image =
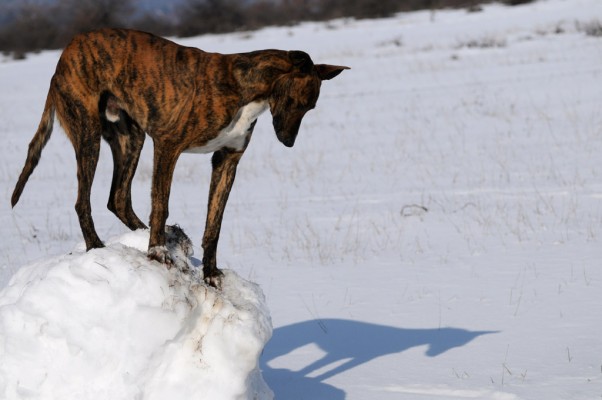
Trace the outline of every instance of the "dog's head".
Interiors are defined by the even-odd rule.
[[[294,145],[302,119],[307,112],[315,107],[320,91],[321,82],[335,77],[349,67],[320,64],[314,64],[309,55],[301,51],[289,51],[288,55],[292,64],[292,70],[279,76],[274,82],[269,100],[270,109],[273,119],[273,124],[277,137],[285,146],[290,147]]]

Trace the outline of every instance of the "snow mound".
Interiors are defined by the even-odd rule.
[[[232,271],[224,271],[223,288],[219,291],[205,285],[192,261],[182,255],[188,253],[187,243],[170,248],[189,266],[169,269],[147,259],[145,251],[148,241],[148,231],[139,230],[109,241],[107,247],[86,252],[76,249],[73,253],[21,267],[0,295],[0,398],[7,399],[171,399],[270,399],[274,396],[262,378],[258,365],[259,357],[272,332],[270,317],[263,294],[258,286],[241,278]]]

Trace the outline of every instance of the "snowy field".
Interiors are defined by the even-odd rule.
[[[385,20],[345,20],[177,41],[210,51],[235,52],[266,48],[305,49],[316,62],[346,65],[353,68],[323,85],[317,108],[306,116],[294,149],[287,149],[276,140],[268,114],[259,119],[251,144],[242,161],[226,213],[218,252],[218,264],[259,285],[272,318],[273,334],[259,361],[263,376],[277,399],[339,400],[344,399],[563,399],[590,400],[602,397],[602,37],[586,34],[594,22],[602,23],[602,3],[598,0],[543,0],[523,7],[488,6],[481,12],[452,11],[407,13]],[[0,135],[4,139],[0,159],[0,270],[1,304],[18,303],[19,293],[29,285],[24,273],[11,284],[11,277],[23,267],[31,271],[31,282],[43,275],[38,265],[81,255],[82,239],[75,212],[76,184],[74,151],[59,128],[54,133],[15,210],[10,209],[10,196],[25,159],[27,146],[36,129],[59,52],[49,50],[22,61],[0,60]],[[176,168],[168,223],[180,225],[192,238],[196,257],[200,257],[210,170],[210,156],[183,155]],[[91,201],[97,230],[102,239],[122,238],[128,230],[105,208],[113,168],[108,146],[103,146]],[[133,187],[134,207],[141,217],[150,213],[151,143],[148,139]],[[0,350],[18,352],[21,342],[0,330]],[[80,370],[70,365],[73,381],[94,375],[89,366]],[[81,288],[81,300],[105,309]],[[97,343],[78,347],[98,351]],[[51,303],[52,295],[50,291],[40,298]],[[79,315],[65,312],[65,322]],[[22,398],[39,395],[23,390]],[[141,309],[131,306],[132,318]]]

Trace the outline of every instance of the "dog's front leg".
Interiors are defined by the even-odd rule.
[[[168,216],[168,209],[171,184],[175,167],[179,154],[180,153],[169,146],[163,146],[159,141],[155,140],[154,148],[153,171],[151,193],[150,237],[149,243],[148,254],[149,258],[160,262],[166,264],[170,269],[174,261],[170,255],[165,245],[165,227]]]
[[[225,148],[214,153],[212,159],[212,174],[209,195],[206,224],[202,243],[203,251],[203,260],[202,258],[204,278],[207,283],[215,287],[220,287],[222,272],[217,268],[216,257],[216,253],[223,216],[225,208],[235,177],[237,165],[244,151],[232,151]]]

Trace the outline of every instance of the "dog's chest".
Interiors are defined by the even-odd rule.
[[[227,127],[221,130],[217,136],[209,141],[205,145],[198,147],[192,147],[184,151],[187,153],[208,153],[213,152],[225,147],[240,151],[243,150],[250,129],[259,116],[268,108],[268,101],[256,101],[248,104],[239,109],[232,120]]]

